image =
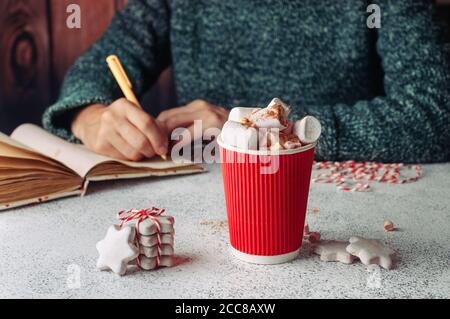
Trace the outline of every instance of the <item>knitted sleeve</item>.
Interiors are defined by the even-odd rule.
[[[381,28],[377,30],[377,51],[381,59],[384,73],[384,95],[369,101],[360,101],[353,105],[305,106],[302,112],[314,115],[323,123],[324,131],[316,152],[318,159],[336,159],[377,160],[387,162],[436,162],[450,160],[450,67],[444,44],[440,40],[440,30],[433,21],[433,8],[430,1],[422,0],[404,0],[400,1],[381,0],[372,2],[379,4],[381,11]]]
[[[76,141],[70,129],[70,124],[76,111],[85,106],[97,103],[109,104],[121,96],[120,90],[107,66],[105,59],[109,54],[115,54],[120,58],[138,96],[144,92],[158,77],[161,72],[170,62],[169,27],[169,9],[165,0],[130,0],[129,4],[121,12],[117,13],[108,29],[98,41],[79,58],[66,75],[58,101],[47,109],[43,116],[43,126],[52,133],[69,140]]]

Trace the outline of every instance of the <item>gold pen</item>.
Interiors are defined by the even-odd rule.
[[[141,109],[143,109],[132,89],[132,84],[127,75],[119,59],[116,55],[111,55],[107,57],[106,61],[114,77],[122,91],[127,100],[131,102]],[[160,155],[161,159],[167,160],[167,155]]]

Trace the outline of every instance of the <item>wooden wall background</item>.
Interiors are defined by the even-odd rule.
[[[126,5],[127,0],[0,0],[0,131],[8,134],[21,123],[28,122],[40,124],[40,119],[45,108],[57,99],[60,85],[66,71],[78,56],[88,48],[105,30],[114,14]],[[144,97],[144,104],[152,103],[152,108],[157,112],[162,107],[173,106],[175,102],[173,85],[171,83],[170,69],[161,76],[160,82]],[[66,20],[68,16],[66,9],[69,4],[79,4],[81,9],[81,29],[70,29],[66,27]]]
[[[41,116],[46,107],[56,100],[61,82],[67,69],[79,55],[95,41],[107,27],[113,15],[126,5],[127,0],[0,0],[0,131],[7,133],[23,122],[40,123]],[[160,108],[176,104],[170,70],[166,70],[158,83],[144,99],[144,104],[152,103],[152,109],[157,113]],[[82,11],[82,29],[70,29],[66,27],[66,20],[68,15],[66,11],[67,6],[72,3],[79,4]],[[450,15],[447,10],[442,12],[444,18],[450,20]],[[436,0],[449,4],[450,0]]]

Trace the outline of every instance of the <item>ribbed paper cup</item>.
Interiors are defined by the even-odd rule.
[[[315,143],[310,145],[293,150],[281,150],[277,152],[263,151],[243,150],[224,144],[219,135],[218,142],[220,149],[231,249],[234,255],[238,258],[248,262],[263,264],[273,264],[287,262],[297,257],[302,244],[304,226],[310,182]]]

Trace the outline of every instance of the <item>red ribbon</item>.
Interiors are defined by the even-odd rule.
[[[128,222],[136,220],[136,225],[135,229],[136,233],[135,240],[136,245],[140,254],[139,233],[139,226],[141,222],[147,219],[151,219],[155,223],[157,227],[157,246],[156,267],[160,266],[161,248],[161,235],[160,237],[161,229],[161,225],[158,219],[166,210],[155,207],[151,208],[143,209],[139,210],[137,209],[133,209],[122,211],[117,213],[118,218],[121,222],[119,227],[121,227]],[[140,268],[142,268],[138,256],[137,263]]]

